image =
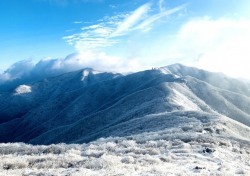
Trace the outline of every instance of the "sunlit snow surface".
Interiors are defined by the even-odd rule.
[[[15,95],[25,94],[30,93],[32,92],[32,88],[30,86],[26,85],[22,85],[18,86],[15,90]]]
[[[169,175],[250,175],[250,146],[249,137],[250,128],[226,117],[194,112],[183,112],[166,113],[150,115],[149,119],[154,117],[156,122],[160,123],[162,119],[159,117],[171,118],[178,117],[180,123],[166,129],[159,130],[155,132],[146,132],[139,134],[122,137],[116,137],[102,138],[87,144],[74,144],[41,145],[29,145],[21,143],[14,143],[0,144],[0,175],[22,175],[26,176],[33,175],[70,175],[74,176],[91,175],[107,175],[111,176],[124,175],[158,175],[162,176]]]
[[[46,146],[38,146],[26,145],[21,143],[9,144],[0,144],[0,175],[21,175],[25,176],[32,175],[70,175],[74,176],[91,175],[158,175],[236,175],[250,175],[250,148],[249,144],[241,143],[234,141],[230,141],[196,133],[198,138],[190,140],[182,140],[178,139],[168,140],[168,133],[163,131],[160,133],[153,133],[145,134],[146,138],[142,135],[124,138],[113,138],[103,139],[87,144],[77,145],[67,145],[63,144]],[[206,146],[213,151],[210,153],[206,152]]]

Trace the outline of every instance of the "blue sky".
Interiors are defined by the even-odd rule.
[[[139,0],[133,1],[119,0],[6,0],[0,0],[0,52],[0,61],[1,79],[11,79],[23,74],[17,66],[34,69],[40,62],[40,65],[48,64],[45,68],[66,70],[70,71],[84,67],[92,67],[99,70],[129,72],[159,66],[163,66],[178,62],[214,71],[220,71],[233,76],[247,77],[250,73],[247,64],[249,54],[250,38],[250,2],[245,0]],[[14,69],[18,74],[12,75]]]

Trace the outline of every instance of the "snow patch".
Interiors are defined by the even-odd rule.
[[[167,69],[163,67],[162,66],[159,70],[164,74],[172,74],[171,71],[170,71]]]
[[[83,76],[81,80],[82,81],[84,81],[86,77],[88,77],[90,73],[89,72],[88,70],[84,70],[83,72]]]
[[[86,69],[82,72],[82,76],[81,81],[83,81],[91,74],[95,75],[103,73],[104,72],[97,71],[90,69]]]
[[[96,75],[99,74],[104,73],[99,71],[94,70],[93,72],[92,70],[92,74]],[[113,74],[115,74],[114,72]],[[111,71],[111,73],[112,73],[112,72]]]
[[[32,90],[31,86],[25,85],[22,85],[18,86],[15,90],[15,95],[25,94],[33,92],[32,91]]]

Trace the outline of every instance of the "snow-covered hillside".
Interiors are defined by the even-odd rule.
[[[250,87],[248,83],[226,77],[222,74],[212,73],[178,64],[157,69],[149,70],[127,75],[97,72],[89,68],[55,77],[46,79],[31,85],[21,85],[14,90],[1,93],[0,102],[0,142],[25,142],[35,144],[48,144],[64,142],[69,143],[74,143],[89,142],[97,139],[101,137],[118,136],[124,136],[146,132],[156,131],[160,129],[169,128],[169,124],[180,125],[179,119],[170,118],[170,123],[167,117],[173,113],[192,112],[206,113],[214,115],[222,115],[235,120],[244,124],[250,127]],[[151,127],[146,124],[153,124]]]
[[[170,175],[250,175],[250,157],[249,128],[225,117],[194,112],[176,113],[171,114],[153,115],[147,118],[155,118],[155,123],[161,123],[164,119],[169,122],[167,128],[162,127],[156,131],[152,132],[145,132],[138,134],[124,137],[102,138],[87,144],[61,144],[45,146],[45,145],[34,146],[21,143],[14,143],[0,144],[0,176],[13,175],[22,175],[26,176],[35,175],[49,175],[59,175],[63,176],[67,175],[76,176],[89,175],[93,176],[100,175],[107,175],[111,176],[124,175],[128,176],[133,175],[161,176]],[[134,129],[128,129],[128,131],[133,130],[144,125],[151,127],[157,126],[157,124],[147,123],[140,124],[136,121]],[[153,122],[148,119],[148,122]]]
[[[248,82],[230,78],[220,73],[213,73],[186,66],[176,64],[165,67],[140,72],[127,75],[99,72],[89,68],[55,77],[42,80],[33,84],[23,84],[12,90],[0,92],[0,150],[0,175],[86,175],[176,175],[184,173],[194,175],[233,175],[237,174],[250,175],[250,86]],[[6,143],[8,142],[23,142],[31,144],[41,144],[36,146],[19,143]],[[61,144],[57,143],[66,143],[71,145]],[[47,146],[43,144],[54,144]]]
[[[249,84],[244,82],[226,77],[220,74],[212,73],[197,69],[177,64],[166,67],[144,71],[124,76],[120,74],[106,73],[97,72],[92,69],[85,69],[80,71],[68,73],[57,77],[46,79],[31,85],[21,85],[14,90],[6,92],[2,92],[0,98],[0,142],[26,142],[36,144],[47,144],[64,142],[68,143],[77,142],[88,142],[102,137],[117,136],[123,136],[145,132],[158,130],[158,128],[167,128],[168,121],[165,125],[164,121],[154,128],[149,128],[142,124],[140,129],[135,129],[135,122],[146,123],[156,123],[154,119],[149,117],[155,114],[160,114],[187,111],[191,111],[225,115],[248,126],[250,125],[250,109]]]

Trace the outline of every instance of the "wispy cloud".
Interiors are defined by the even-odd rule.
[[[114,17],[107,17],[97,24],[83,27],[81,28],[81,32],[68,36],[62,38],[67,41],[68,44],[72,45],[79,51],[83,51],[106,47],[118,43],[118,40],[109,37],[116,28],[117,24],[120,20],[120,18],[123,18],[122,15],[118,15]]]
[[[109,6],[112,10],[113,9],[117,8],[117,5],[110,4]]]
[[[99,23],[92,25],[82,27],[80,33],[72,34],[73,35],[62,37],[68,44],[72,45],[76,48],[78,52],[91,50],[96,49],[104,48],[110,46],[112,46],[121,42],[121,37],[127,36],[135,31],[144,31],[148,29],[153,27],[153,26],[158,20],[178,12],[182,10],[187,5],[183,5],[167,10],[163,10],[163,8],[160,10],[151,10],[151,8],[156,7],[151,3],[147,3],[142,5],[135,10],[131,12],[118,14],[118,15],[106,17],[99,20]],[[161,0],[157,3],[162,3]]]
[[[76,30],[74,29],[69,29],[65,30],[65,32],[71,32]]]
[[[151,5],[149,4],[151,3],[146,3],[148,4],[145,4],[140,7],[133,12],[126,18],[125,19],[125,20],[118,25],[117,28],[112,35],[113,36],[125,35],[123,34],[127,32],[132,28],[130,27],[132,27],[142,20],[143,19],[143,15],[148,13],[149,10]]]
[[[164,3],[165,5],[165,0],[159,0],[158,4],[160,11],[161,12],[165,10],[165,8]]]
[[[77,24],[82,24],[84,22],[80,21],[75,21],[72,23]]]
[[[164,17],[168,16],[177,12],[185,8],[186,6],[186,4],[182,5],[171,9],[169,10],[165,10],[157,14],[153,15],[147,19],[145,20],[140,24],[136,27],[136,29],[140,29],[142,30],[148,27],[158,20]]]

